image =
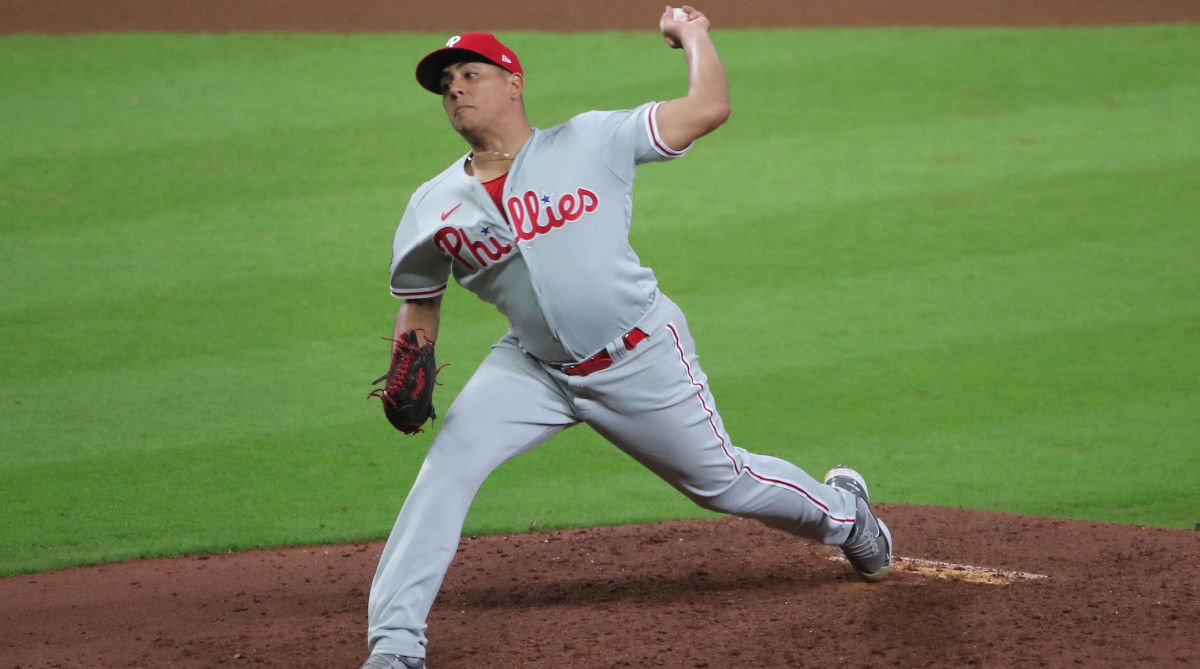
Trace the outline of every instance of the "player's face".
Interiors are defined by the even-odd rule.
[[[453,127],[461,133],[476,130],[493,118],[513,99],[512,74],[495,65],[479,62],[468,62],[449,65],[442,73],[441,84],[444,108]]]

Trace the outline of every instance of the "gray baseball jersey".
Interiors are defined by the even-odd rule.
[[[635,164],[678,157],[686,151],[672,151],[659,137],[656,126],[657,103],[648,103],[632,111],[588,112],[546,131],[535,130],[509,170],[503,197],[507,222],[479,181],[464,172],[461,159],[418,190],[411,199],[395,236],[391,269],[391,292],[399,298],[433,297],[445,291],[449,275],[505,315],[522,348],[543,361],[564,362],[583,360],[629,329],[644,315],[658,290],[654,273],[643,266],[628,242]]]
[[[507,221],[481,184],[457,162],[424,186],[411,199],[394,240],[391,280],[392,295],[410,299],[441,295],[450,276],[507,315],[511,330],[497,342],[450,406],[389,537],[371,587],[367,642],[372,652],[424,658],[426,619],[457,548],[463,524],[476,492],[493,470],[575,424],[584,423],[705,509],[749,517],[800,536],[832,544],[844,542],[854,522],[856,503],[852,494],[818,482],[792,463],[736,447],[727,433],[699,360],[685,317],[674,302],[659,291],[653,272],[643,267],[628,243],[635,165],[682,155],[663,144],[656,127],[656,103],[628,111],[586,113],[550,130],[536,131],[524,144],[509,171],[502,198]],[[585,361],[574,369],[554,363]]]

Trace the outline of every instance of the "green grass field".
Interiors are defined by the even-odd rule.
[[[729,123],[680,162],[640,170],[634,244],[688,315],[727,425],[740,445],[794,460],[817,475],[843,459],[866,472],[876,499],[1187,528],[1200,519],[1200,66],[1200,25],[1108,29],[725,31],[715,36],[729,70],[735,111]],[[0,38],[0,282],[0,575],[135,557],[380,538],[387,534],[432,435],[404,440],[365,395],[386,364],[394,302],[386,286],[391,237],[410,192],[465,150],[433,98],[412,82],[412,66],[441,39],[415,35],[119,35]],[[486,533],[696,517],[703,513],[582,427],[498,471],[478,496],[466,531]],[[585,109],[622,108],[684,92],[683,59],[648,32],[587,35],[505,34],[526,65],[530,119],[545,128]],[[491,309],[457,287],[447,297],[439,352],[442,410],[506,325]]]

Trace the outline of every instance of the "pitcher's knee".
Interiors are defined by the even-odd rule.
[[[793,487],[780,485],[757,478],[744,469],[726,485],[707,490],[693,489],[684,493],[697,505],[709,511],[759,520],[772,527],[794,531],[797,524],[818,521],[824,517],[821,507],[814,505],[810,498]]]
[[[744,504],[744,495],[738,494],[735,490],[738,479],[734,479],[730,484],[720,488],[709,490],[701,490],[691,489],[683,491],[685,495],[700,507],[706,510],[719,513],[738,515]]]

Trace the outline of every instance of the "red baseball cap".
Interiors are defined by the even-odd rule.
[[[444,47],[428,54],[419,63],[416,69],[416,78],[422,87],[438,95],[442,94],[440,87],[442,72],[450,64],[467,61],[482,60],[514,73],[524,74],[515,53],[499,41],[492,33],[467,33],[451,37]]]

